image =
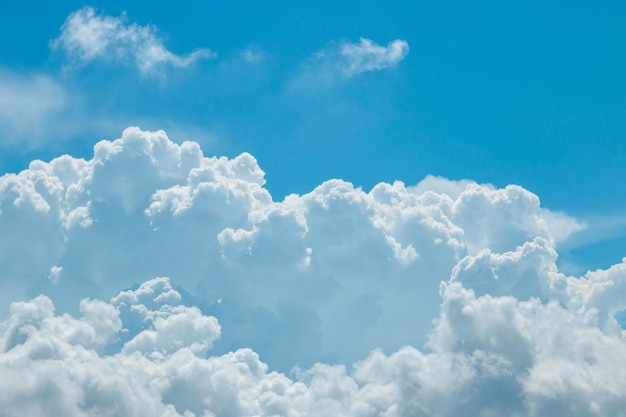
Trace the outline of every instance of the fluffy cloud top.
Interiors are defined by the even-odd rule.
[[[367,192],[339,180],[327,181],[308,194],[288,196],[283,202],[274,202],[264,186],[264,173],[249,153],[233,159],[205,157],[196,143],[173,144],[162,132],[149,133],[130,127],[119,140],[97,143],[91,161],[62,156],[48,163],[34,161],[28,170],[0,178],[0,225],[3,229],[0,257],[3,267],[4,302],[35,296],[42,290],[64,309],[70,309],[84,297],[112,296],[119,290],[158,276],[169,276],[196,299],[192,303],[215,315],[227,330],[215,348],[225,351],[244,346],[253,348],[274,366],[286,369],[295,364],[307,365],[321,359],[350,362],[365,356],[372,348],[396,349],[405,344],[422,345],[439,308],[438,293],[439,283],[448,279],[454,266],[465,257],[480,254],[484,249],[504,254],[535,238],[543,239],[548,253],[556,242],[549,225],[553,219],[570,228],[559,233],[564,236],[578,228],[576,220],[542,209],[536,196],[515,185],[500,189],[468,182],[441,184],[430,179],[415,187],[382,183]]]
[[[164,65],[170,65],[176,67],[187,67],[198,60],[215,56],[214,52],[203,48],[182,56],[170,52],[163,44],[157,33],[157,29],[153,26],[141,26],[135,23],[128,24],[125,17],[100,16],[96,14],[93,8],[86,7],[70,14],[61,29],[61,35],[51,43],[52,47],[64,50],[70,58],[81,64],[87,63],[96,59],[102,59],[114,61],[132,60],[143,74],[153,73]]]
[[[614,315],[626,309],[626,266],[621,264],[580,277],[565,276],[556,266],[558,244],[582,227],[574,218],[542,208],[537,196],[518,186],[497,187],[430,177],[415,186],[382,183],[367,192],[341,180],[327,181],[306,195],[292,195],[276,203],[264,186],[264,174],[252,155],[244,154],[232,159],[205,157],[196,142],[172,143],[163,132],[146,132],[129,127],[118,140],[98,143],[90,160],[62,156],[49,162],[34,161],[25,172],[0,176],[0,225],[1,305],[11,305],[0,328],[1,408],[6,415],[57,415],[312,416],[495,416],[623,416],[625,408],[626,340]]]

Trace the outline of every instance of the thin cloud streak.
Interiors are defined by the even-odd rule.
[[[300,71],[288,84],[288,91],[299,93],[311,93],[318,94],[321,86],[334,86],[339,82],[347,80],[367,72],[376,72],[391,68],[399,64],[409,54],[409,46],[406,40],[397,39],[390,42],[385,46],[381,46],[366,38],[360,38],[360,42],[333,42],[321,50],[314,53],[302,62]]]
[[[409,46],[407,41],[398,39],[388,43],[386,47],[378,45],[366,38],[360,38],[360,43],[351,43],[345,42],[340,45],[340,56],[344,59],[338,63],[345,77],[350,77],[364,72],[379,71],[394,66],[405,58],[409,52]]]

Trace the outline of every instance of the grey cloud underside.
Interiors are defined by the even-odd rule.
[[[308,194],[274,202],[264,186],[264,173],[249,153],[233,159],[204,157],[197,143],[173,144],[163,132],[145,132],[129,127],[118,140],[99,142],[90,161],[64,156],[47,163],[36,161],[21,174],[0,176],[0,256],[3,305],[14,302],[1,327],[1,367],[0,408],[8,415],[45,415],[54,410],[56,415],[337,416],[622,416],[626,407],[626,347],[621,328],[612,315],[626,308],[624,263],[577,278],[563,275],[555,265],[558,243],[582,227],[575,219],[541,208],[537,196],[515,185],[500,189],[467,181],[456,182],[430,177],[414,187],[381,183],[368,193],[340,180],[327,181]],[[305,369],[282,375],[296,364]]]

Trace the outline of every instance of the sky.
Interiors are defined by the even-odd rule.
[[[626,407],[626,209],[626,56],[626,5],[615,0],[592,6],[583,2],[387,2],[252,2],[240,0],[220,4],[185,2],[3,2],[0,6],[0,318],[0,397],[0,407],[6,415],[173,416],[622,416]]]

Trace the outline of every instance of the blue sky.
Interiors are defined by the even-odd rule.
[[[0,375],[1,408],[12,415],[93,415],[107,410],[116,415],[219,416],[285,415],[294,416],[449,416],[460,415],[579,416],[624,415],[626,360],[626,104],[626,4],[612,0],[592,6],[584,2],[381,2],[180,2],[6,2],[0,5],[0,293]]]

